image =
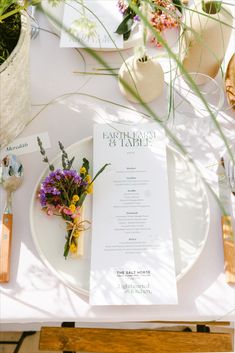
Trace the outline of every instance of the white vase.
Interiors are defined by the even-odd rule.
[[[120,90],[123,95],[131,102],[138,103],[139,101],[128,89],[129,86],[140,99],[146,103],[150,102],[157,98],[163,92],[164,82],[164,74],[162,68],[157,59],[153,58],[149,58],[145,61],[141,61],[133,56],[125,61],[122,65],[119,71],[118,80]]]
[[[30,21],[27,13],[22,12],[21,17],[21,33],[17,44],[8,58],[0,67],[0,148],[4,147],[10,142],[22,131],[25,126],[31,119],[30,81],[29,70],[29,56],[30,34]]]
[[[188,10],[186,10],[185,23],[187,27],[184,32],[183,39],[183,44],[181,48],[182,52],[182,63],[187,72],[198,72],[209,76],[213,78],[217,75],[222,62],[229,42],[230,36],[232,30],[230,26],[232,25],[233,19],[229,6],[222,5],[221,9],[217,13],[214,6],[214,11],[210,10],[204,12],[202,8],[202,2],[199,1]],[[216,1],[207,1],[207,8],[209,9]],[[197,82],[198,84],[202,84],[204,82]]]

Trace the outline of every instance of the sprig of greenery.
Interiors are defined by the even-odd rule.
[[[43,157],[43,162],[47,163],[49,166],[50,171],[54,171],[55,167],[54,169],[54,165],[50,164],[48,157],[46,155],[45,148],[44,150],[43,145],[41,140],[38,136],[37,139],[37,140],[40,150],[40,152]]]
[[[42,0],[25,0],[21,1],[17,0],[0,0],[0,22],[16,14],[21,12],[22,10],[26,10],[31,6],[35,6],[41,3]]]
[[[73,158],[70,160],[67,153],[64,148],[63,144],[59,141],[59,143],[58,141],[59,147],[62,153],[62,163],[63,169],[70,170],[73,164],[75,157],[71,157]]]
[[[21,27],[21,20],[20,15],[19,13],[15,13],[15,14],[6,20],[0,21],[0,65],[7,59],[15,47],[18,41],[20,35]],[[6,11],[6,6],[4,1],[3,8],[1,8],[1,3],[0,6],[0,17],[1,15],[1,11],[5,10]],[[16,5],[12,4],[11,6],[7,8],[10,11],[14,9],[15,9]],[[5,13],[4,11],[3,14]]]
[[[40,4],[42,0],[25,0],[21,1],[17,0],[0,0],[0,65],[7,60],[17,43],[20,35],[21,27],[21,11],[26,10],[31,6],[35,6]],[[52,4],[52,6],[56,6],[63,0],[48,0],[48,2]]]
[[[75,159],[75,157],[73,157],[70,159],[62,143],[59,140],[58,144],[62,154],[61,160],[62,158],[62,165],[63,169],[68,170],[70,170],[72,166]],[[43,162],[47,163],[49,165],[49,169],[52,171],[56,170],[55,169],[54,165],[50,163],[48,158],[46,155],[46,153],[41,140],[38,136],[37,139],[37,140],[40,150],[40,152],[43,157]]]
[[[122,21],[117,28],[115,32],[116,33],[120,35],[123,35],[123,39],[126,40],[128,40],[131,34],[132,27],[134,23],[134,18],[136,15],[135,11],[130,7],[129,5],[123,14],[123,19]],[[139,7],[141,3],[141,0],[137,0],[135,5]]]
[[[14,8],[12,7],[16,8],[15,7],[19,8],[20,6],[21,5],[17,4],[15,0],[0,0],[0,20],[1,18],[1,17],[4,13],[9,12]]]

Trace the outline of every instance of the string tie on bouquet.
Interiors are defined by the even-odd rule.
[[[70,245],[75,232],[79,232],[78,233],[88,230],[90,228],[91,222],[87,220],[83,220],[77,223],[76,223],[66,220],[66,225],[67,231],[71,231],[69,242]]]

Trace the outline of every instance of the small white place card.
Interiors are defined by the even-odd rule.
[[[42,132],[44,133],[40,133],[24,137],[21,137],[16,139],[0,151],[0,156],[4,156],[8,154],[22,155],[25,154],[31,153],[37,151],[39,151],[39,147],[38,145],[37,138],[38,136],[41,140],[43,144],[44,149],[47,149],[51,147],[51,144],[48,132]]]
[[[154,122],[132,126],[116,124],[111,126],[104,124],[98,124],[94,126],[93,164],[95,173],[104,163],[111,163],[95,182],[93,198],[92,239],[90,282],[90,304],[95,305],[140,305],[163,304],[177,304],[177,294],[173,247],[171,230],[166,151],[166,140],[164,134]]]
[[[123,18],[118,8],[116,0],[84,0],[85,7],[83,7],[80,1],[68,0],[64,5],[63,27],[61,33],[60,47],[88,47],[96,49],[102,49],[123,48],[123,36],[116,33],[115,32],[118,26],[121,22]]]

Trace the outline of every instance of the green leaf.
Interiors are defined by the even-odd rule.
[[[173,3],[176,8],[182,13],[182,5],[181,0],[172,0]]]
[[[115,32],[115,33],[120,34],[124,34],[132,30],[131,29],[131,28],[134,22],[133,18],[133,14],[129,14],[125,16],[123,20],[118,27]]]
[[[110,163],[106,164],[96,173],[96,174],[91,182],[92,184],[98,176],[103,172],[108,165],[110,165]]]
[[[128,40],[131,34],[131,30],[123,34],[123,38],[125,41]]]
[[[87,194],[85,191],[80,197],[78,203],[77,202],[77,207],[82,206],[83,203],[87,195]]]
[[[66,259],[68,255],[69,251],[69,237],[65,238],[67,239],[65,244],[64,247],[64,251],[63,255],[65,258]]]

